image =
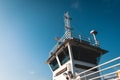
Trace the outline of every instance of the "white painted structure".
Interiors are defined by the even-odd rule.
[[[109,52],[103,49],[98,46],[98,43],[95,36],[94,35],[95,40],[95,44],[90,38],[81,36],[82,35],[77,35],[73,33],[72,33],[70,25],[70,19],[71,19],[68,12],[66,12],[64,17],[65,19],[65,33],[62,38],[59,39],[57,43],[50,52],[50,55],[47,61],[46,61],[50,68],[53,74],[53,80],[100,80],[104,78],[95,78],[99,76],[100,76],[101,72],[99,70],[100,66],[98,67],[97,67],[100,59],[102,55]]]

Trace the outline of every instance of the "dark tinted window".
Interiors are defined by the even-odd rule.
[[[70,58],[69,55],[68,48],[66,47],[58,56],[59,59],[61,64],[62,65],[67,62]]]
[[[56,58],[54,59],[50,62],[50,66],[54,72],[58,67],[59,67],[57,62]]]
[[[79,61],[83,61],[95,64],[97,63],[97,58],[96,60],[97,56],[96,57],[95,52],[88,49],[87,49],[80,47],[76,46],[72,46],[72,50],[73,56],[74,59]]]

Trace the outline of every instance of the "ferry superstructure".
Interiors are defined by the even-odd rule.
[[[109,80],[110,76],[109,78],[107,78],[109,75],[106,77],[101,75],[102,71],[103,70],[107,69],[107,68],[103,69],[100,70],[101,67],[106,64],[110,63],[109,61],[106,63],[99,65],[98,64],[102,55],[106,54],[108,51],[101,48],[99,43],[96,38],[97,31],[93,30],[89,33],[91,33],[93,37],[93,39],[79,35],[79,34],[77,35],[72,32],[72,29],[70,25],[70,21],[71,19],[69,15],[69,12],[66,12],[64,15],[65,28],[65,32],[63,36],[61,38],[57,38],[57,43],[49,53],[50,55],[46,62],[49,66],[53,74],[53,79],[51,80]],[[112,67],[120,66],[120,64],[116,64],[109,67],[108,68],[109,69],[114,68]],[[120,60],[120,57],[119,57],[115,60]],[[110,62],[113,62],[114,60],[113,61]],[[104,75],[106,75],[105,73]],[[117,77],[116,79],[118,79]]]

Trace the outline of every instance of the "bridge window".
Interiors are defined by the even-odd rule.
[[[96,59],[97,57],[97,53],[91,50],[86,49],[81,47],[76,46],[72,46],[72,49],[73,57],[75,60],[89,62],[90,63],[97,64],[96,60],[97,61]]]
[[[57,58],[54,59],[50,62],[50,66],[54,72],[59,66],[56,59]]]
[[[68,47],[66,47],[58,56],[59,59],[61,64],[62,65],[68,61],[69,60],[70,60],[68,49]]]

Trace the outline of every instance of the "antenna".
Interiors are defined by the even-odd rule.
[[[69,14],[68,10],[64,15],[65,28],[66,32],[65,33],[67,38],[71,38],[71,32],[70,21],[71,19],[69,15]]]
[[[71,19],[69,15],[69,14],[68,10],[64,15],[65,28],[67,31],[70,27],[70,21]]]
[[[91,30],[90,33],[91,35],[92,33],[95,43],[96,46],[99,46],[99,44],[96,38],[96,36],[98,32],[95,30]]]

